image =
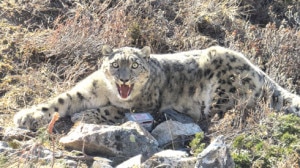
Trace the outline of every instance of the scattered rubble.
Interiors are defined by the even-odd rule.
[[[58,141],[67,149],[75,150],[84,152],[82,158],[92,162],[88,163],[94,168],[101,167],[110,168],[115,167],[119,168],[130,167],[136,167],[147,168],[160,166],[171,167],[199,167],[234,167],[234,163],[230,155],[229,150],[221,136],[215,140],[201,153],[196,157],[190,155],[187,151],[179,150],[172,150],[168,149],[164,150],[158,147],[168,143],[174,143],[174,140],[184,136],[190,136],[202,131],[200,127],[194,123],[181,123],[177,121],[168,120],[160,124],[153,130],[151,134],[144,128],[136,122],[129,121],[119,126],[89,124],[81,123]],[[25,130],[16,128],[8,128],[3,131],[6,138],[14,141],[15,146],[4,141],[0,141],[0,151],[8,157],[15,155],[23,159],[34,162],[39,161],[50,164],[53,159],[58,159],[62,160],[63,164],[69,167],[78,167],[78,157],[64,156],[63,152],[59,150],[53,151],[40,144],[24,138],[30,132]],[[19,134],[12,134],[19,131]]]

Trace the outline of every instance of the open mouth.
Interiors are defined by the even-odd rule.
[[[133,83],[132,85],[120,84],[122,85],[116,84],[118,89],[118,91],[121,97],[125,99],[126,98],[129,96],[132,90],[133,87]]]

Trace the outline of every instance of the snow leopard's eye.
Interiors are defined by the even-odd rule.
[[[136,62],[135,61],[132,65],[133,70],[134,69],[138,68],[139,64]]]
[[[118,68],[119,66],[117,62],[114,62],[111,64],[113,68]]]

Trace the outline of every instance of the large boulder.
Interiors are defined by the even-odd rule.
[[[82,123],[77,126],[72,130],[66,136],[61,138],[60,142],[67,148],[83,151],[88,154],[93,155],[99,155],[106,156],[110,157],[121,156],[126,159],[139,154],[143,154],[144,156],[148,157],[155,153],[159,151],[158,145],[157,141],[153,138],[149,132],[148,132],[136,122],[129,121],[119,126],[100,125],[90,124],[86,124]]]

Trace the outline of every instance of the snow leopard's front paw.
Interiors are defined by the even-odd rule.
[[[51,119],[50,116],[45,113],[38,107],[34,107],[29,109],[24,109],[16,113],[14,117],[14,122],[16,126],[22,128],[26,128],[30,130],[35,131],[39,128],[49,123],[50,119]]]

